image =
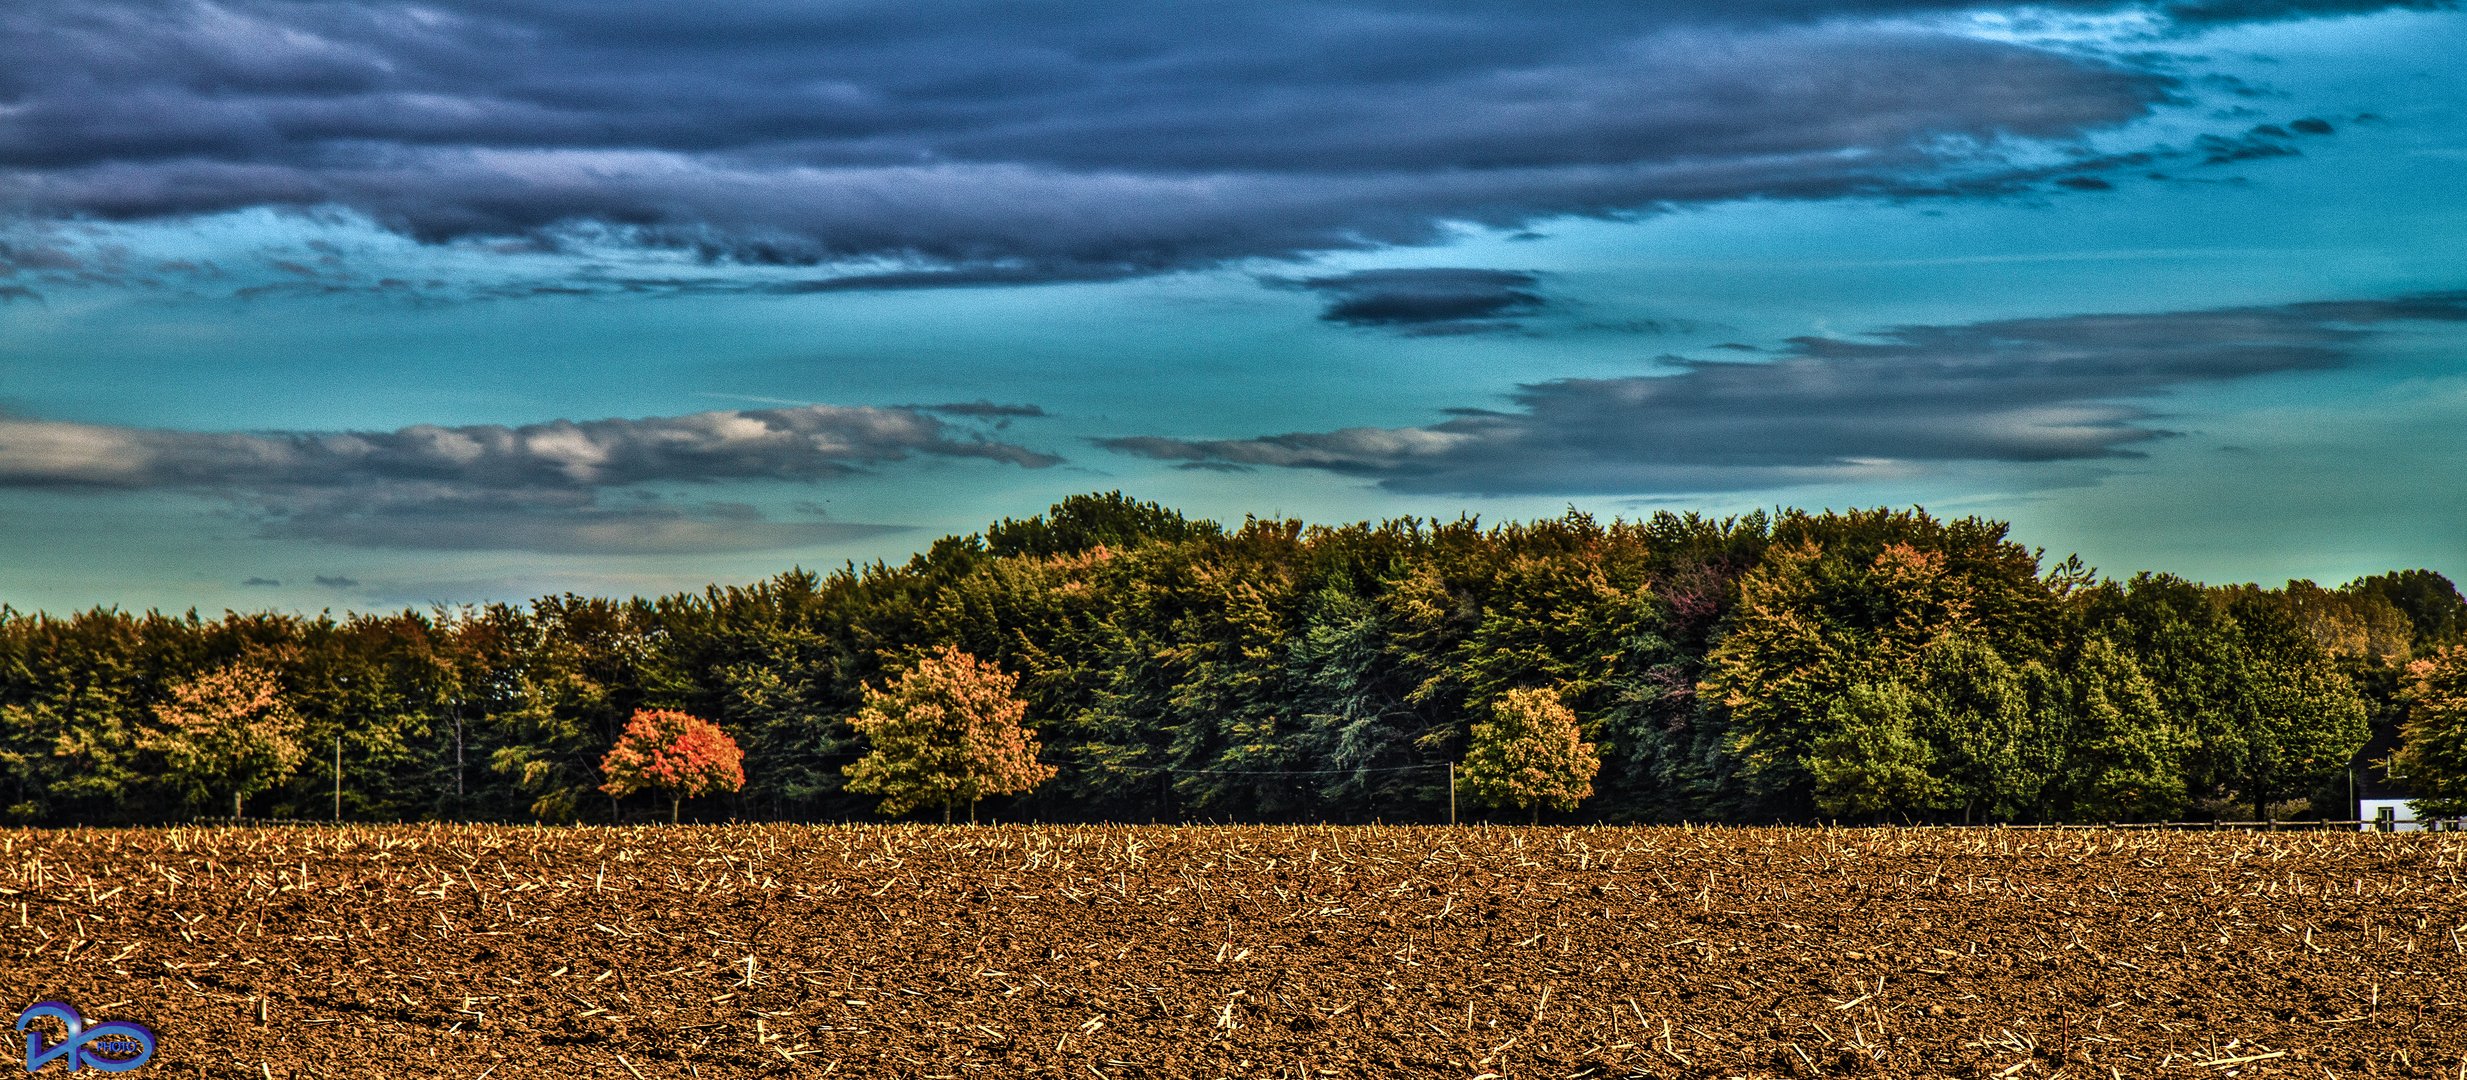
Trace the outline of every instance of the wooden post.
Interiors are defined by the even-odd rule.
[[[342,738],[337,734],[334,743],[334,771],[333,820],[339,824],[342,805]]]
[[[1449,824],[1454,827],[1458,822],[1456,782],[1456,765],[1452,761],[1448,765]]]

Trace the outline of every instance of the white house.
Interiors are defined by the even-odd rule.
[[[2350,775],[2354,799],[2355,818],[2362,822],[2360,829],[2407,832],[2434,830],[2446,831],[2467,830],[2467,819],[2420,820],[2408,801],[2412,796],[2404,777],[2389,774],[2384,763],[2397,747],[2395,727],[2377,730],[2351,763]]]

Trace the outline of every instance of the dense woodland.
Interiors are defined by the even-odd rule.
[[[340,617],[0,612],[0,819],[24,823],[152,822],[229,815],[235,802],[163,728],[185,701],[239,694],[289,710],[299,736],[286,781],[240,800],[250,817],[328,817],[339,737],[345,818],[588,821],[669,815],[667,801],[603,795],[599,764],[637,708],[677,709],[714,721],[744,747],[744,790],[686,802],[688,817],[826,820],[873,817],[877,801],[843,790],[866,685],[881,687],[937,646],[952,646],[1013,674],[1053,776],[1027,794],[986,801],[989,815],[1008,819],[1433,821],[1447,815],[1447,763],[1463,759],[1469,728],[1512,690],[1546,688],[1573,710],[1602,761],[1592,795],[1564,820],[2098,821],[2345,813],[2349,768],[2374,726],[2397,723],[2408,661],[2467,637],[2467,603],[2441,574],[2414,569],[2332,586],[2208,586],[2153,572],[2115,580],[2012,542],[2003,523],[1892,510],[1599,521],[1584,515],[1505,525],[1407,520],[1333,527],[1260,519],[1229,528],[1112,494],[1070,498],[1044,515],[938,541],[915,559],[649,599],[543,598],[528,605]]]

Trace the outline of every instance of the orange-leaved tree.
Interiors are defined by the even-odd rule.
[[[678,821],[682,799],[717,792],[734,792],[744,787],[742,752],[734,740],[718,726],[679,710],[637,709],[615,746],[602,759],[601,768],[607,779],[600,789],[618,799],[647,788],[666,792],[672,799],[672,823]]]
[[[2403,775],[2418,796],[2411,804],[2422,817],[2449,817],[2467,813],[2467,645],[2453,645],[2408,665],[2409,683],[2402,695],[2409,708],[2400,730],[2402,746],[2389,762],[2393,775]]]
[[[1531,809],[1535,822],[1543,805],[1566,812],[1593,793],[1591,781],[1601,767],[1594,744],[1584,742],[1577,719],[1552,690],[1517,689],[1505,692],[1493,703],[1491,719],[1474,723],[1464,765],[1464,781],[1476,799],[1494,807]]]
[[[1026,792],[1057,771],[1036,761],[1040,748],[1033,730],[1021,727],[1027,704],[1016,696],[1016,678],[996,666],[946,644],[923,657],[884,691],[867,687],[864,707],[850,722],[871,744],[867,754],[845,769],[848,791],[882,796],[881,811],[887,815],[904,814],[923,807],[940,805],[947,823],[954,807],[966,803],[973,824],[979,798]]]
[[[301,738],[304,721],[286,701],[275,673],[254,664],[237,663],[209,671],[172,687],[168,699],[153,709],[161,727],[147,734],[147,745],[163,753],[172,778],[188,787],[193,800],[214,786],[230,789],[234,819],[240,817],[246,796],[269,790],[289,777],[307,757]]]

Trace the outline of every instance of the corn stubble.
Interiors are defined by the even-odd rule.
[[[0,980],[22,1003],[53,997],[158,1031],[157,1076],[929,1076],[1988,1077],[2450,1077],[2467,1068],[2467,839],[2418,835],[1626,828],[745,826],[563,829],[431,826],[0,831]]]

